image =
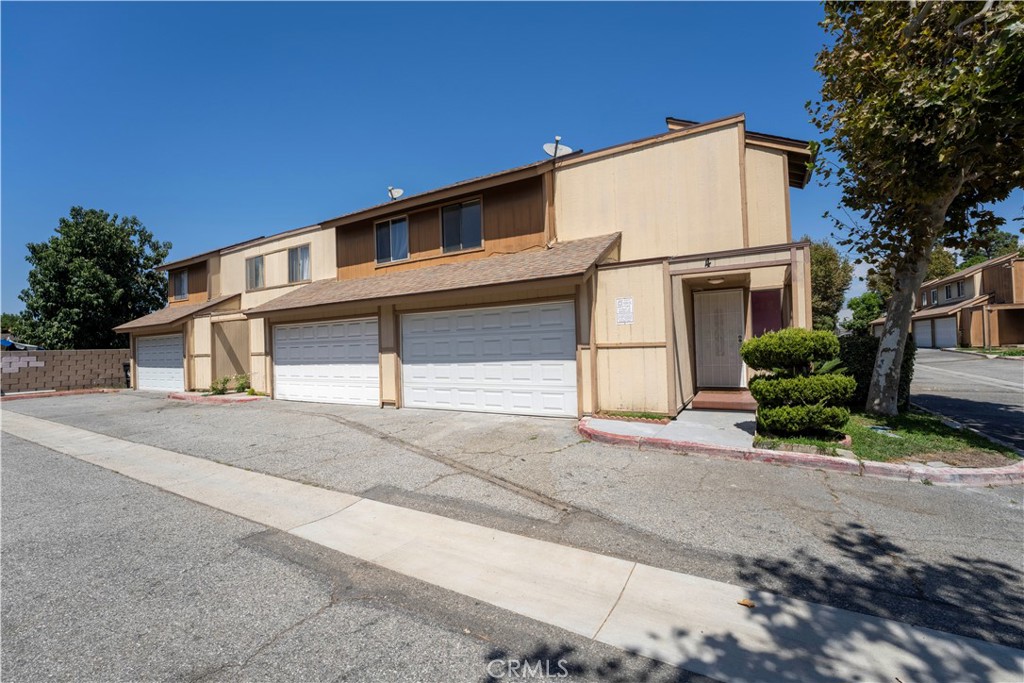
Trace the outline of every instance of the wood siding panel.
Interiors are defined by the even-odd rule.
[[[235,320],[212,324],[212,375],[214,379],[241,374],[250,374],[249,349],[249,320]]]
[[[981,275],[981,292],[994,295],[990,302],[994,304],[1012,303],[1014,299],[1014,292],[1013,273],[1011,268],[999,265],[982,270]]]
[[[338,279],[360,278],[443,264],[474,260],[496,254],[515,253],[545,246],[544,230],[545,212],[542,179],[538,177],[433,204],[420,209],[397,214],[407,216],[409,220],[410,259],[404,261],[378,266],[376,260],[374,225],[378,220],[369,220],[337,229]],[[483,244],[481,249],[444,254],[441,247],[441,207],[476,198],[482,201]]]
[[[787,198],[789,190],[786,175],[787,156],[784,152],[747,147],[746,152],[746,161],[745,165],[750,245],[755,246],[785,243],[789,241],[788,231]]]
[[[174,300],[174,294],[171,290],[173,278],[168,273],[168,301],[170,306],[191,304],[204,302],[209,300],[207,270],[206,261],[188,266],[187,273],[188,299]]]

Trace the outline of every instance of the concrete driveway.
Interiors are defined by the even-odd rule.
[[[1024,360],[990,359],[980,356],[929,349],[918,349],[911,389],[913,402],[1024,449]]]
[[[430,411],[386,410],[269,401],[227,406],[197,405],[128,393],[36,399],[6,403],[3,408],[110,435],[394,504],[661,567],[1018,647],[1024,646],[1024,586],[1019,548],[1024,541],[1023,488],[957,489],[611,447],[581,441],[571,421]],[[570,647],[583,680],[602,677],[603,658],[613,655],[549,632],[497,628],[516,619],[445,596],[417,603],[421,591],[393,577],[357,569],[353,560],[320,555],[310,568],[309,551],[274,539],[274,534],[196,505],[165,513],[162,502],[135,502],[134,496],[166,496],[106,472],[97,480],[86,465],[3,435],[4,676],[20,681],[94,670],[103,680],[137,678],[143,671],[167,671],[171,678],[334,679],[343,673],[354,679],[406,677],[453,680],[484,679],[479,642],[518,656]],[[250,608],[237,592],[252,591],[271,607],[253,612],[252,633],[203,627],[196,631],[207,649],[194,670],[181,656],[196,609],[227,610],[225,619],[245,620]],[[343,629],[329,626],[355,605],[316,611],[348,594],[326,586],[322,562],[337,563],[345,590],[385,600],[383,619],[375,602]],[[438,675],[419,676],[413,666],[420,637],[437,641],[439,657],[454,663]],[[162,610],[159,620],[137,615],[147,586],[152,586]],[[294,569],[321,586],[318,598],[291,592]],[[333,647],[322,670],[307,662],[313,643]],[[280,610],[292,620],[273,618],[278,600],[306,604],[307,611]],[[394,645],[411,613],[409,650]],[[106,628],[104,649],[93,643],[99,624]],[[303,657],[292,656],[291,637],[300,639]],[[615,666],[643,666],[618,654]],[[55,623],[63,624],[44,640],[37,637]],[[350,645],[336,633],[358,633]],[[280,666],[272,653],[291,652]],[[119,593],[119,581],[139,588]],[[175,590],[162,592],[170,576]]]

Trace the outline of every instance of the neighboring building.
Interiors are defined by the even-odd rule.
[[[673,416],[705,389],[744,390],[748,376],[738,352],[744,338],[788,326],[811,327],[809,244],[792,242],[788,188],[806,185],[811,155],[806,142],[750,132],[742,115],[702,124],[669,118],[668,132],[590,153],[578,153],[470,180],[330,219],[308,227],[168,264],[173,300],[166,309],[117,328],[131,334],[139,388],[169,388],[151,369],[174,371],[175,388],[205,388],[211,379],[247,368],[254,387],[279,399],[575,417],[600,411],[642,411]],[[310,243],[310,254],[292,253],[303,241]]]
[[[912,317],[912,330],[917,346],[927,348],[992,347],[1024,344],[1024,260],[1016,252],[991,259],[946,277],[925,282],[918,291],[915,312]],[[885,320],[884,316],[872,321],[874,334],[879,337]]]

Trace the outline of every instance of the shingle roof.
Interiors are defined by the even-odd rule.
[[[208,308],[215,306],[240,295],[236,293],[222,296],[203,302],[177,306],[169,306],[155,312],[120,325],[114,328],[114,332],[127,332],[142,328],[174,324]]]
[[[355,279],[341,280],[326,280],[312,283],[247,311],[247,315],[253,316],[281,310],[405,296],[422,293],[446,291],[542,279],[582,275],[603,256],[619,240],[620,232],[606,235],[555,244],[549,249],[505,255],[496,255],[471,261],[433,266]]]
[[[986,302],[991,297],[987,293],[968,300],[963,300],[942,306],[930,307],[926,307],[918,310],[912,316],[912,320],[928,319],[934,317],[940,317],[952,314],[964,308]]]
[[[1011,261],[1019,256],[1017,252],[996,257],[941,278],[938,278],[922,283],[921,288],[939,286],[956,281],[979,271],[1002,263]]]

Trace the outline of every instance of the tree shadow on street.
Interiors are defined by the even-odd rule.
[[[885,536],[853,523],[836,530],[828,540],[843,558],[829,563],[800,550],[788,559],[739,559],[738,575],[756,606],[744,613],[742,642],[735,634],[719,632],[687,615],[687,606],[682,600],[675,609],[688,624],[667,628],[653,624],[619,655],[594,663],[566,643],[541,643],[525,653],[491,652],[495,659],[550,662],[548,669],[557,673],[560,659],[569,675],[562,678],[616,682],[659,683],[706,680],[786,682],[815,681],[990,682],[993,663],[1011,672],[1009,681],[1024,680],[1024,651],[1024,589],[1020,567],[964,556],[930,562],[909,560],[900,546]],[[481,680],[510,680],[510,676],[496,677],[486,672]],[[907,624],[934,630],[928,633],[908,629]],[[850,652],[870,653],[854,661]],[[723,603],[722,610],[745,609]]]

